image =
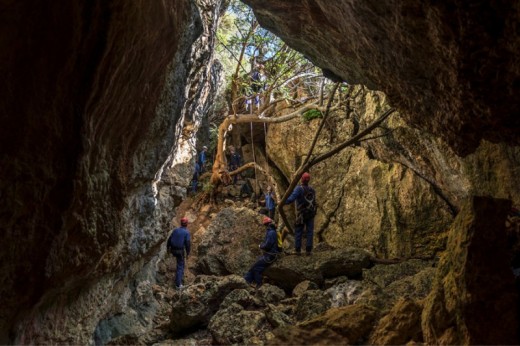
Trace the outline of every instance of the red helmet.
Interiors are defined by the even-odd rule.
[[[188,218],[184,217],[180,219],[180,222],[182,226],[187,226],[188,224]]]
[[[273,223],[273,220],[270,218],[266,216],[265,216],[262,221],[263,226],[264,225],[267,225]]]
[[[308,183],[310,180],[310,174],[307,172],[303,173],[303,174],[301,178],[302,183]]]

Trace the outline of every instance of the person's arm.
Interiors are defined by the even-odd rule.
[[[173,233],[168,237],[167,244],[167,251],[170,252],[171,252],[171,248],[170,241],[173,234]]]
[[[302,190],[301,186],[297,186],[295,189],[287,199],[285,203],[287,206],[287,204],[291,204],[293,202],[299,197],[302,192]]]
[[[186,256],[189,256],[191,248],[190,235],[190,233],[188,232],[185,237],[185,242]]]

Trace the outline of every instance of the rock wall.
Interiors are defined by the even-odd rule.
[[[184,193],[176,184],[184,184],[187,170],[179,169],[175,179],[160,183],[171,167],[182,161],[188,162],[193,152],[177,150],[180,135],[194,126],[203,111],[211,89],[205,85],[218,70],[210,64],[213,40],[211,34],[218,20],[220,0],[130,2],[129,1],[77,1],[61,5],[47,0],[36,4],[12,2],[2,5],[0,43],[0,69],[7,82],[0,85],[2,117],[0,132],[2,153],[0,220],[3,249],[0,255],[2,274],[0,325],[0,343],[59,343],[82,344],[92,342],[98,321],[105,320],[95,340],[107,341],[116,336],[116,320],[110,328],[111,315],[127,311],[135,314],[142,290],[139,277],[148,279],[153,271],[156,256],[168,232],[174,208]],[[139,326],[127,327],[117,333],[138,333]],[[143,311],[140,316],[151,316]]]
[[[303,53],[312,61],[325,70],[326,75],[339,77],[352,84],[363,84],[374,90],[384,91],[408,123],[430,131],[442,138],[458,153],[465,155],[475,150],[482,138],[492,142],[504,142],[520,145],[520,119],[517,115],[520,69],[517,58],[520,47],[520,38],[515,31],[520,17],[520,3],[505,0],[472,2],[463,1],[441,2],[428,1],[419,3],[411,0],[376,1],[346,0],[292,0],[286,1],[266,0],[243,0],[252,7],[261,25],[278,35],[293,48]]]
[[[509,198],[516,204],[520,204],[520,179],[518,173],[520,148],[485,142],[472,154],[464,158],[459,157],[446,143],[426,131],[421,131],[408,126],[397,112],[369,137],[377,137],[345,150],[339,154],[317,165],[310,170],[312,176],[311,185],[316,189],[319,207],[316,223],[316,231],[319,238],[335,246],[355,246],[367,249],[381,257],[411,257],[430,258],[443,248],[447,229],[464,201],[472,195],[485,195],[497,198]],[[357,128],[363,129],[388,107],[386,96],[379,92],[364,91],[359,87],[354,87],[349,108],[332,112],[315,149],[316,154],[323,153],[349,138]],[[270,126],[267,138],[267,154],[288,180],[304,159],[318,125],[318,121],[305,122],[299,118],[288,122]]]

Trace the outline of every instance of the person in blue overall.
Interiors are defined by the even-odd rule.
[[[234,147],[230,147],[230,157],[228,170],[231,172],[237,169],[241,166],[241,158],[240,154],[236,151]],[[239,174],[237,174],[233,176],[233,184],[235,185],[239,176]]]
[[[273,220],[268,217],[264,217],[262,223],[267,227],[264,241],[258,246],[263,251],[263,255],[259,257],[244,277],[247,283],[254,287],[253,281],[256,285],[258,289],[262,284],[262,274],[276,259],[279,252],[276,227]]]
[[[285,202],[286,205],[296,201],[297,215],[295,225],[295,251],[297,256],[301,254],[302,237],[304,229],[306,229],[306,254],[311,255],[313,247],[314,219],[317,209],[316,198],[316,194],[313,188],[309,186],[310,174],[306,172],[301,176],[301,184],[292,193]]]
[[[265,207],[268,211],[268,217],[274,220],[275,216],[275,210],[276,204],[274,196],[271,186],[267,186],[267,191],[264,195],[265,203]]]
[[[198,158],[198,162],[200,166],[200,172],[204,172],[206,169],[206,163],[207,159],[206,155],[207,151],[207,146],[203,146],[202,150],[199,154]]]
[[[192,179],[192,193],[195,194],[197,190],[198,185],[198,181],[201,173],[201,167],[198,161],[196,161],[195,164],[195,170]]]
[[[188,224],[188,219],[184,216],[180,221],[181,227],[174,229],[172,233],[169,237],[167,243],[167,249],[176,259],[176,264],[175,287],[178,289],[182,288],[182,282],[184,274],[185,260],[190,254],[190,234],[187,228]]]

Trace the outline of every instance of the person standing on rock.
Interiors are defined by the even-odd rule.
[[[188,224],[188,219],[184,216],[180,221],[181,227],[176,228],[172,233],[168,239],[167,244],[167,249],[176,259],[176,266],[175,285],[177,289],[182,288],[182,282],[184,274],[185,260],[190,254],[190,234],[187,228]]]
[[[262,284],[262,274],[276,259],[279,252],[277,234],[276,227],[273,220],[266,216],[263,219],[262,223],[267,227],[264,241],[259,246],[263,253],[244,276],[244,278],[248,284],[253,285],[253,282],[256,283],[256,288],[259,288]]]
[[[275,213],[276,203],[273,191],[271,186],[267,186],[267,191],[264,195],[265,205],[265,207],[268,211],[268,215],[271,219],[275,220]]]
[[[295,225],[295,250],[297,256],[301,254],[302,237],[304,229],[306,229],[306,254],[311,255],[313,247],[314,219],[317,209],[315,190],[309,186],[310,174],[306,172],[301,176],[301,184],[292,193],[285,202],[286,205],[296,201],[296,205],[297,213]]]
[[[202,149],[203,150],[199,153],[198,162],[200,166],[200,172],[204,172],[206,169],[206,163],[207,159],[206,155],[207,151],[207,146],[203,146]]]

